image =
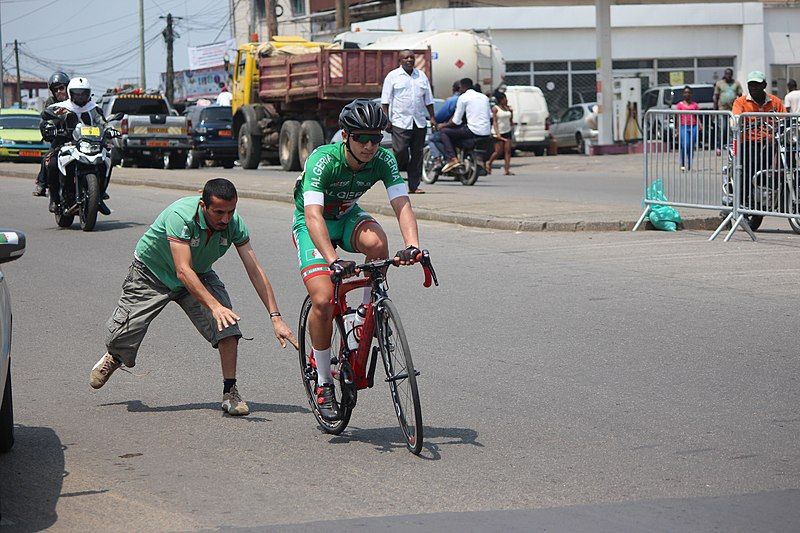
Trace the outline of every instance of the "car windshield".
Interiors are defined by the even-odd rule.
[[[24,115],[18,115],[16,116],[6,116],[0,117],[0,129],[36,129],[38,130],[41,119],[37,116],[33,115],[28,116]]]
[[[149,98],[117,98],[114,103],[110,114],[120,113],[138,115],[169,114],[169,110],[166,103],[163,99]]]
[[[203,120],[217,122],[232,122],[232,116],[231,107],[208,107],[202,111],[202,116]]]
[[[691,87],[692,93],[692,101],[699,103],[713,103],[713,87]],[[679,88],[672,88],[665,91],[664,96],[664,103],[669,105],[679,103],[683,98],[683,87]]]

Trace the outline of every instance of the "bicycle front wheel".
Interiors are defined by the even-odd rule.
[[[412,453],[419,454],[422,448],[423,440],[422,414],[416,377],[418,373],[414,367],[410,350],[396,307],[389,299],[382,301],[379,317],[379,344],[393,403],[399,424],[405,438],[406,445]]]

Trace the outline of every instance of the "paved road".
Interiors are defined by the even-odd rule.
[[[402,446],[387,392],[381,386],[361,396],[350,430],[336,438],[316,431],[301,390],[296,357],[276,346],[262,308],[234,253],[222,260],[217,268],[253,341],[243,342],[239,381],[254,414],[236,420],[218,411],[221,383],[217,358],[175,305],[167,309],[152,326],[133,374],[119,373],[99,392],[88,388],[88,371],[102,352],[103,326],[114,305],[136,240],[159,211],[181,192],[119,186],[113,191],[117,211],[90,234],[55,228],[42,199],[31,199],[29,182],[4,179],[0,196],[0,223],[25,229],[30,247],[24,258],[5,267],[15,304],[14,379],[19,439],[13,451],[0,458],[3,530],[304,530],[323,520],[325,530],[530,530],[788,531],[800,521],[800,418],[796,332],[800,239],[782,229],[764,233],[757,244],[737,235],[732,243],[706,242],[707,232],[658,233],[522,233],[481,230],[430,222],[420,224],[424,244],[431,249],[443,286],[424,290],[417,269],[392,270],[391,293],[399,305],[421,375],[426,441],[422,459],[410,455]],[[291,211],[287,204],[242,200],[239,209],[254,233],[253,244],[271,276],[284,314],[293,325],[303,296],[288,232]],[[392,222],[381,217],[395,245],[399,235]]]

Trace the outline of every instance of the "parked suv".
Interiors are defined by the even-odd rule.
[[[13,425],[13,413],[11,379],[11,336],[12,320],[10,296],[2,269],[0,269],[0,395],[0,447],[0,452],[6,452],[10,450],[14,442]],[[0,263],[16,260],[24,254],[26,242],[24,233],[6,229],[0,229]]]
[[[224,168],[232,168],[238,156],[238,144],[232,133],[232,108],[228,106],[193,106],[186,111],[189,140],[189,150],[186,160],[186,168],[198,168],[208,161],[221,164]]]
[[[643,95],[642,100],[642,115],[650,109],[674,109],[676,104],[683,99],[683,90],[685,85],[677,86],[659,86],[648,89]],[[688,84],[692,91],[694,101],[697,102],[701,110],[709,109],[713,109],[713,96],[714,86],[710,84]]]
[[[683,92],[685,85],[659,86],[649,89],[643,94],[641,119],[643,130],[645,113],[651,109],[673,109],[683,98]],[[713,98],[714,86],[710,84],[687,84],[692,90],[693,101],[697,102],[700,110],[713,110]],[[665,123],[656,122],[656,138],[670,138],[674,140],[678,137],[673,116]],[[709,139],[713,138],[713,133],[706,132],[705,138]],[[715,121],[710,121],[712,127]]]

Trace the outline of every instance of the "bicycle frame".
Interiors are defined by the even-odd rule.
[[[343,371],[352,373],[350,377],[345,374],[346,381],[354,383],[357,389],[372,388],[374,384],[374,375],[378,354],[378,346],[371,345],[380,321],[375,319],[381,315],[381,303],[388,298],[388,290],[385,273],[387,267],[392,265],[397,266],[393,258],[360,265],[356,268],[370,276],[351,281],[334,280],[334,294],[332,300],[334,307],[334,320],[340,332],[342,346],[337,353],[337,358],[342,351],[346,354],[346,360],[342,362]],[[347,332],[344,325],[344,316],[347,311],[346,293],[359,289],[372,286],[370,303],[366,305],[367,312],[357,350],[349,350],[346,339]],[[438,286],[438,281],[433,270],[427,250],[422,252],[421,264],[425,275],[424,287],[430,287],[432,281]],[[368,359],[371,352],[372,360]]]

